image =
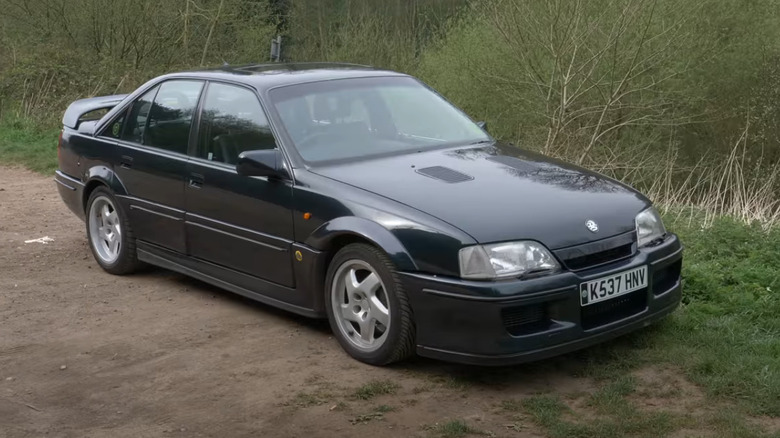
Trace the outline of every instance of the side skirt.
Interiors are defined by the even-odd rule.
[[[312,302],[311,293],[279,285],[207,262],[177,253],[146,242],[137,241],[137,254],[140,261],[189,276],[204,282],[259,302],[304,316],[314,318],[321,318],[325,316],[324,312],[310,307],[313,303],[316,307],[316,301]]]

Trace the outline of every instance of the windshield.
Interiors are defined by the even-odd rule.
[[[487,134],[459,110],[413,78],[405,77],[382,77],[378,78],[360,78],[319,82],[283,87],[271,91],[270,98],[281,119],[285,129],[301,156],[308,162],[318,162],[355,159],[381,155],[415,151],[444,146],[468,144],[491,140]]]

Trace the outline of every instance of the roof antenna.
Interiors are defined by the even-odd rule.
[[[270,58],[271,62],[281,62],[282,42],[282,35],[278,35],[272,39],[271,43]]]

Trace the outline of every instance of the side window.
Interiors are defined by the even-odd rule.
[[[101,137],[106,137],[114,139],[119,139],[122,133],[122,129],[124,125],[125,119],[127,115],[127,111],[126,111],[114,119],[110,124],[106,126],[100,134]]]
[[[143,144],[179,153],[186,154],[193,115],[204,83],[200,81],[178,80],[171,80],[162,84],[149,111],[147,125],[143,139]]]
[[[144,133],[147,123],[148,115],[159,87],[155,87],[134,102],[131,107],[128,117],[128,121],[121,135],[121,139],[131,142],[138,143],[143,143]],[[112,123],[111,132],[113,133],[114,128]]]
[[[217,83],[211,83],[207,90],[202,112],[199,132],[197,156],[212,161],[234,164],[238,161],[239,154],[247,150],[272,149],[276,147],[269,124],[256,95],[245,88]]]

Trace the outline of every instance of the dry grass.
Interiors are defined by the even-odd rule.
[[[619,154],[601,151],[598,157],[592,157],[588,165],[593,169],[609,175],[634,186],[643,192],[668,214],[674,214],[677,218],[709,228],[718,217],[729,217],[747,224],[758,222],[765,230],[780,225],[780,161],[770,162],[763,154],[754,152],[755,145],[751,140],[750,126],[747,122],[742,133],[730,146],[727,154],[703,156],[694,165],[686,165],[679,156],[677,148],[670,143],[667,149],[662,155],[654,151],[651,143],[647,148],[636,148],[633,154],[624,152]],[[573,156],[563,156],[561,158],[571,160]]]
[[[705,163],[704,158],[691,169],[683,170],[688,174],[679,182],[674,182],[673,174],[681,172],[674,167],[674,161],[669,160],[664,172],[660,173],[645,192],[665,209],[676,211],[678,215],[688,213],[690,220],[696,220],[706,227],[710,226],[717,217],[727,216],[748,224],[758,222],[766,229],[776,226],[780,221],[780,163],[767,164],[761,155],[757,158],[748,154],[748,128],[734,144],[729,154],[724,160]]]

